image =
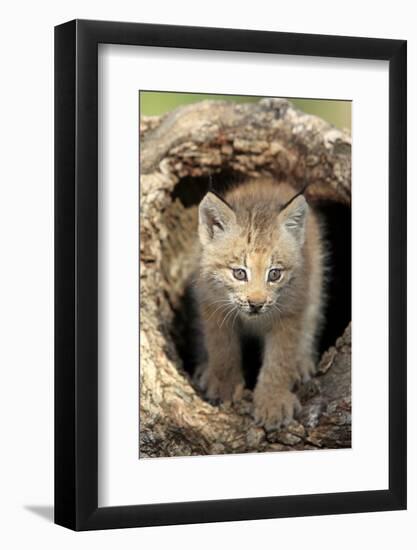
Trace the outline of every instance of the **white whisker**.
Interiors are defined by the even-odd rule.
[[[224,310],[222,309],[226,310],[228,308],[229,304],[228,303],[226,304],[220,304],[210,315],[207,320],[208,321],[219,311]]]
[[[237,309],[237,306],[233,306],[235,307],[233,308],[231,313],[233,314],[228,318],[226,325],[227,324],[228,324],[231,319],[232,321],[234,311]]]
[[[227,318],[234,310],[235,306],[233,304],[230,310],[228,310],[219,327],[220,328],[222,327],[224,323]]]
[[[236,312],[232,322],[232,329],[233,331],[234,324],[238,316],[239,312],[239,308],[237,306],[236,308]]]
[[[225,317],[229,314],[228,313],[233,310],[233,304],[228,305],[230,306],[225,306],[225,307],[222,312],[223,315],[224,313],[224,316],[220,324],[218,321],[217,325],[220,329],[224,322]]]

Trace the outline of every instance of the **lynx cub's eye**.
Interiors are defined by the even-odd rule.
[[[239,269],[234,269],[232,270],[234,278],[240,281],[246,281],[247,279],[247,274],[245,270],[241,268],[237,268]]]
[[[274,268],[270,270],[268,274],[268,282],[276,282],[280,279],[283,271],[277,268]]]

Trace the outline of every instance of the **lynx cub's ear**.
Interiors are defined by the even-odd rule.
[[[290,232],[300,241],[304,241],[304,236],[305,222],[308,206],[304,196],[300,195],[292,201],[280,212],[279,217],[282,223],[286,228]]]
[[[211,241],[220,237],[230,230],[236,224],[236,217],[234,212],[230,206],[218,196],[211,192],[208,192],[199,205],[199,232],[200,242],[203,244],[207,244]]]

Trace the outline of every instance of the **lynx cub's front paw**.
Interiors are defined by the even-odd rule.
[[[228,403],[238,401],[242,396],[244,388],[244,380],[242,376],[239,372],[230,371],[226,372],[222,372],[220,377],[215,370],[211,369],[206,363],[198,367],[194,376],[194,380],[197,385],[205,394],[208,399],[213,400],[219,400]]]
[[[257,424],[263,426],[268,431],[281,428],[289,424],[296,414],[301,411],[301,406],[297,396],[288,390],[282,389],[277,391],[272,389],[265,390],[265,388],[256,388],[254,394],[254,417]]]
[[[297,362],[297,370],[300,382],[305,383],[309,381],[316,372],[316,366],[315,362],[311,359],[304,359]]]

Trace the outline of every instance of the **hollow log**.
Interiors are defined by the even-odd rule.
[[[349,324],[330,348],[322,354],[316,377],[297,390],[304,409],[299,418],[283,430],[268,432],[255,425],[251,416],[252,392],[246,389],[242,401],[232,405],[209,403],[193,385],[184,363],[184,351],[190,343],[183,329],[188,320],[182,309],[186,283],[193,269],[191,252],[196,238],[197,206],[206,191],[209,180],[220,186],[229,180],[268,175],[288,181],[298,190],[308,183],[306,199],[313,204],[322,201],[350,205],[351,187],[351,140],[349,132],[337,129],[320,119],[297,110],[285,99],[262,99],[258,103],[240,104],[218,101],[205,101],[179,108],[163,117],[142,117],[140,127],[140,417],[139,457],[180,456],[351,447],[351,330]]]

